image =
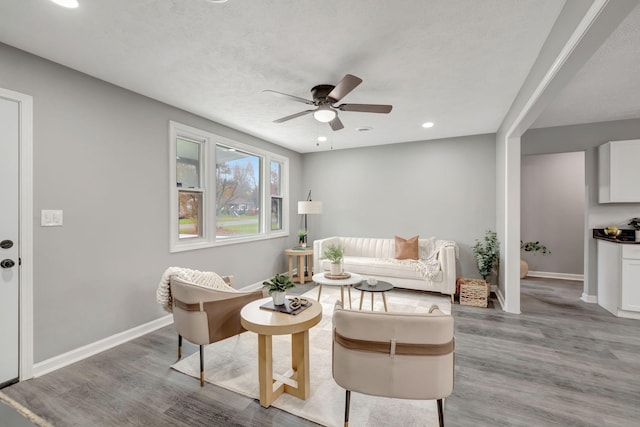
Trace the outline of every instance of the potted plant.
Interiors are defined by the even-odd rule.
[[[499,243],[497,239],[497,233],[487,229],[483,242],[476,239],[476,243],[472,248],[476,261],[479,272],[485,281],[487,278],[498,264],[499,260]]]
[[[640,217],[634,217],[636,218],[632,218],[628,224],[628,225],[632,226],[635,230],[635,239],[636,241],[640,241]]]
[[[521,240],[520,246],[522,251],[523,251],[535,254],[539,253],[543,255],[551,254],[547,247],[538,241],[533,242],[531,241],[525,242]],[[525,260],[521,259],[520,264],[520,278],[526,278],[528,271],[528,264]]]
[[[342,273],[343,257],[344,252],[342,247],[338,246],[340,245],[330,244],[324,251],[322,259],[327,259],[331,262],[330,273],[333,275],[338,275]]]
[[[289,276],[285,274],[277,274],[268,281],[263,281],[263,287],[268,289],[268,293],[272,296],[274,305],[281,305],[285,304],[286,290],[295,287],[295,284],[291,281]]]
[[[298,241],[299,247],[306,247],[307,239],[307,231],[305,230],[299,230],[297,234],[298,236]]]

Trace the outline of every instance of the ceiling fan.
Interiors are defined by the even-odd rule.
[[[315,119],[321,122],[329,123],[332,129],[335,131],[345,128],[338,116],[337,110],[344,111],[366,112],[373,113],[389,113],[392,109],[392,105],[366,104],[346,104],[334,105],[361,83],[362,79],[347,73],[345,76],[336,86],[325,84],[314,86],[311,91],[314,100],[309,100],[299,97],[271,90],[265,90],[262,92],[270,92],[310,105],[316,106],[318,108],[303,111],[275,120],[274,123],[280,123],[309,114],[313,113]]]

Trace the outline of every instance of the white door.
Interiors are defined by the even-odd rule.
[[[19,269],[19,166],[19,105],[16,101],[0,98],[0,183],[2,190],[2,195],[0,205],[0,344],[0,387],[18,380],[19,374]]]

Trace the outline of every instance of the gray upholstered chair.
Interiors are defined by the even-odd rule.
[[[346,390],[345,415],[344,425],[348,427],[351,391],[371,395],[405,399],[437,400],[438,413],[440,426],[444,426],[443,399],[452,393],[454,373],[454,326],[452,317],[440,311],[436,305],[432,306],[428,314],[410,314],[344,310],[338,301],[333,316],[333,348],[332,373],[336,383]]]
[[[263,291],[240,292],[233,289],[233,277],[222,277],[229,286],[228,290],[215,289],[199,286],[172,275],[170,279],[174,324],[178,333],[178,360],[182,355],[182,338],[200,346],[200,385],[204,386],[204,345],[213,343],[241,333],[247,331],[240,324],[240,311],[247,303],[263,297]]]

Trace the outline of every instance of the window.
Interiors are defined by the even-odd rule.
[[[287,189],[288,159],[214,134],[170,121],[170,150],[171,154],[170,179],[171,252],[173,252],[288,235],[288,208]]]

